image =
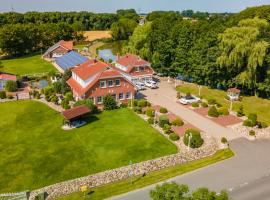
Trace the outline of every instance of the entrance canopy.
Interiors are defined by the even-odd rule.
[[[88,107],[84,105],[81,105],[76,107],[63,111],[62,114],[66,120],[70,121],[75,120],[91,112],[91,111]]]

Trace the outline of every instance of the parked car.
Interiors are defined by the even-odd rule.
[[[153,89],[158,88],[158,86],[156,82],[152,80],[148,81],[145,83],[145,86],[150,88]]]
[[[145,89],[145,84],[143,83],[138,83],[134,86],[136,86],[138,90],[145,90],[146,88]]]
[[[186,96],[179,99],[179,101],[180,103],[185,105],[194,103],[195,102],[200,102],[201,99],[193,95],[188,95],[190,96]]]

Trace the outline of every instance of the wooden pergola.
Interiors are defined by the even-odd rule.
[[[88,107],[84,105],[81,105],[70,109],[68,109],[62,112],[63,118],[64,116],[65,122],[66,122],[70,123],[76,120],[79,120],[84,117],[92,111]]]

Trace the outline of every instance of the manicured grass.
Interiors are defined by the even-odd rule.
[[[32,74],[39,73],[44,73],[52,71],[56,71],[55,67],[49,62],[42,59],[40,54],[35,54],[33,55],[29,55],[21,57],[10,59],[5,60],[1,60],[3,67],[4,68],[0,68],[0,71],[6,72],[18,75]]]
[[[61,115],[44,104],[34,101],[15,101],[17,102],[1,103],[0,106],[0,182],[0,192],[4,192],[30,190],[66,180],[71,179],[122,166],[128,165],[131,159],[134,163],[163,156],[177,152],[176,146],[166,139],[144,121],[128,109],[122,109],[111,111],[107,111],[89,118],[89,123],[81,128],[65,131],[61,129],[62,121]]]
[[[221,150],[212,156],[184,164],[161,170],[150,173],[144,176],[139,176],[128,179],[111,184],[106,185],[101,187],[95,188],[88,192],[85,199],[98,200],[103,199],[124,193],[150,185],[173,177],[179,175],[198,169],[217,162],[223,160],[227,159],[235,155],[230,149],[224,149],[226,150]],[[84,193],[78,192],[65,197],[59,198],[59,200],[73,200],[84,199],[83,194]]]
[[[256,113],[258,116],[258,120],[261,121],[268,123],[270,126],[270,100],[260,98],[253,96],[244,96],[241,102],[234,102],[233,105],[233,110],[236,112],[241,104],[244,106],[244,111],[247,116],[250,113]],[[222,90],[212,89],[204,86],[201,90],[201,94],[204,99],[216,99],[218,103],[219,103],[228,108],[230,107],[230,102],[224,98],[226,94],[226,92]],[[187,84],[177,87],[178,92],[179,91],[185,93],[189,92],[193,94],[198,95],[199,91],[197,85],[193,84]]]
[[[82,50],[82,49],[88,45],[84,44],[77,44],[79,45],[75,45],[74,48]]]

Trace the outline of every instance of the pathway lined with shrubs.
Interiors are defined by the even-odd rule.
[[[141,92],[145,97],[147,99],[154,104],[159,105],[161,105],[167,108],[167,109],[183,119],[184,120],[191,124],[195,125],[197,127],[201,130],[213,136],[219,140],[223,137],[225,137],[231,140],[242,136],[234,132],[230,129],[217,124],[211,120],[204,117],[196,113],[189,109],[184,106],[177,103],[176,95],[176,91],[170,83],[163,81],[159,83],[159,88],[154,90],[146,90]]]

